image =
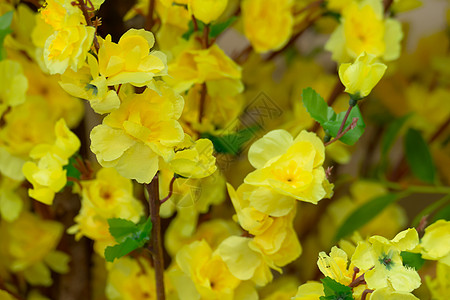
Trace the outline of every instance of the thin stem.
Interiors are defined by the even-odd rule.
[[[161,221],[159,213],[160,209],[159,191],[159,187],[158,172],[153,179],[150,184],[145,185],[149,195],[149,202],[150,216],[152,223],[152,246],[153,252],[152,252],[154,268],[155,272],[156,290],[157,298],[159,300],[165,300],[164,277],[164,268],[163,253],[161,235]]]
[[[431,143],[435,141],[446,129],[450,124],[450,118],[448,118],[437,130],[431,137],[429,141],[429,143]]]
[[[205,82],[204,82],[201,87],[200,99],[199,104],[199,109],[198,122],[201,123],[203,117],[204,111],[205,101],[206,103],[207,86]]]
[[[354,118],[352,122],[344,131],[340,133],[333,139],[323,144],[326,146],[327,146],[337,141],[338,140],[348,132],[356,127],[357,121],[358,123],[358,118]]]
[[[413,185],[405,186],[397,183],[395,182],[388,181],[384,182],[380,182],[386,187],[395,190],[405,190],[409,191],[413,193],[434,194],[450,194],[450,187],[438,186],[419,186]]]
[[[194,32],[198,31],[198,23],[195,17],[193,16],[195,15],[191,15],[194,28]]]
[[[364,273],[358,277],[351,282],[348,286],[352,288],[364,283],[365,283],[365,276],[364,278],[365,273]]]
[[[209,25],[206,25],[206,23],[203,29],[203,39],[202,37],[203,48],[206,49],[209,47],[209,39],[208,41],[209,33],[209,29],[210,31]]]
[[[373,292],[374,290],[369,289],[365,289],[362,294],[361,299],[361,300],[365,300],[368,294]]]
[[[92,22],[91,18],[89,14],[87,5],[86,5],[85,1],[81,0],[78,0],[78,5],[80,8],[82,12],[88,26],[95,27]],[[93,42],[97,53],[98,53],[100,47],[97,38],[96,34],[95,33]]]
[[[318,0],[309,4],[297,11],[293,12],[294,17],[295,16],[299,15],[304,12],[310,9],[315,7],[319,7],[324,1],[325,0]]]
[[[77,178],[68,176],[67,179],[69,181],[74,182],[79,186],[80,190],[82,190],[82,186],[81,183]]]
[[[393,4],[394,0],[385,0],[384,3],[385,9],[384,7],[384,12],[387,13],[391,5]]]
[[[150,0],[149,3],[148,13],[147,15],[145,27],[146,30],[151,31],[151,30],[154,25],[153,14],[154,14],[155,6],[155,0]]]
[[[352,105],[349,105],[349,107],[346,113],[339,129],[337,135],[339,135],[344,129],[345,124],[348,118],[353,107]]]
[[[169,192],[168,196],[167,196],[160,201],[162,205],[165,202],[172,196],[173,192],[173,187],[174,183],[177,178],[175,175],[174,175],[171,180],[169,186]]]

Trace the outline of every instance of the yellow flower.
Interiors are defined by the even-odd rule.
[[[395,291],[395,290],[390,287],[387,287],[383,288],[377,289],[371,294],[370,299],[373,300],[399,300],[397,299],[406,300],[419,300],[419,298],[408,292]]]
[[[249,149],[249,161],[257,169],[246,176],[244,182],[251,185],[268,187],[283,195],[295,198],[299,200],[316,204],[322,199],[331,195],[328,187],[329,183],[325,176],[325,172],[322,166],[324,159],[324,146],[322,141],[313,133],[303,131],[294,139],[286,130],[275,130],[268,133],[262,138],[255,142]]]
[[[303,251],[292,223],[295,215],[295,209],[287,215],[283,217],[274,218],[273,222],[270,227],[262,233],[254,237],[249,243],[249,247],[255,251],[259,251],[269,263],[272,268],[279,270],[279,268],[284,266],[298,258]]]
[[[425,229],[425,233],[420,243],[422,256],[425,259],[438,260],[450,266],[450,221],[443,220],[439,220],[429,226]]]
[[[201,178],[209,176],[216,171],[215,158],[213,155],[213,143],[208,139],[200,139],[194,142],[191,137],[185,134],[184,142],[177,146],[174,157],[169,161],[169,167],[177,174],[187,178]]]
[[[369,242],[360,242],[357,247],[352,257],[352,263],[361,270],[366,270],[365,274],[365,278],[368,288],[373,289],[379,289],[390,286],[396,291],[409,293],[420,286],[421,282],[420,276],[415,269],[404,266],[400,255],[401,251],[411,251],[419,244],[418,235],[416,229],[409,229],[403,231],[398,234],[390,241],[383,237],[379,236],[374,236],[369,238]]]
[[[241,280],[252,280],[258,285],[262,286],[265,285],[272,280],[273,276],[271,272],[268,264],[261,253],[252,249],[250,246],[250,238],[235,236],[231,236],[223,241],[217,248],[216,252],[223,260],[226,264],[230,272],[237,278]]]
[[[30,153],[31,158],[39,161],[37,163],[29,161],[23,165],[23,173],[26,179],[33,185],[33,189],[29,189],[29,196],[39,201],[48,205],[52,204],[55,193],[59,192],[66,184],[66,171],[62,168],[68,163],[68,159],[80,148],[80,142],[76,135],[69,130],[63,118],[62,119],[55,124],[55,131],[56,139],[54,144],[43,144],[35,146]]]
[[[111,300],[133,300],[156,299],[155,276],[154,271],[148,260],[141,257],[134,259],[130,257],[124,257],[109,266],[107,275],[106,290],[105,290],[107,298]],[[174,299],[173,297],[169,297],[173,294],[172,288],[169,281],[165,277],[165,292],[168,299]]]
[[[188,7],[191,14],[197,19],[201,21],[206,24],[208,24],[215,20],[219,18],[224,11],[227,6],[228,0],[188,0]]]
[[[152,80],[154,76],[158,76],[165,75],[167,70],[166,57],[162,52],[158,51],[149,52],[153,46],[155,41],[152,33],[141,29],[131,29],[124,33],[117,44],[111,41],[111,37],[109,34],[102,43],[98,54],[99,68],[99,73],[107,78],[107,85],[111,86],[119,84],[130,83],[135,86],[141,87],[149,84]]]
[[[346,285],[350,284],[352,281],[352,276],[354,272],[352,267],[348,265],[348,258],[346,252],[339,248],[335,246],[332,248],[329,256],[324,252],[319,252],[319,258],[317,264],[320,270],[324,276],[327,276],[340,283]]]
[[[168,87],[160,80],[157,84],[161,94],[147,88],[144,93],[133,95],[124,100],[120,108],[114,111],[103,120],[103,124],[96,126],[91,132],[91,150],[95,153],[100,164],[105,167],[113,167],[124,177],[136,180],[141,183],[151,181],[158,170],[160,156],[168,162],[174,155],[174,147],[184,139],[184,132],[177,120],[180,116],[183,108],[184,102],[183,98]]]
[[[450,292],[450,265],[438,262],[436,268],[436,277],[432,280],[429,275],[425,277],[428,288],[432,295],[432,299],[443,300],[447,299]]]
[[[383,76],[387,68],[385,64],[377,62],[376,63],[375,56],[363,52],[356,60],[353,64],[347,63],[339,65],[339,76],[341,81],[345,87],[345,91],[351,95],[353,99],[358,100],[367,96]]]
[[[7,60],[0,61],[0,117],[5,112],[8,107],[15,106],[19,105],[25,101],[25,94],[27,90],[28,86],[28,82],[26,77],[24,76],[22,68],[18,62],[6,59]]]
[[[100,114],[108,113],[116,109],[120,106],[120,100],[115,90],[108,89],[107,80],[105,76],[99,75],[98,68],[98,63],[96,59],[93,55],[89,54],[87,56],[88,64],[83,66],[81,69],[76,72],[69,69],[63,74],[61,76],[60,86],[68,93],[72,96],[88,100],[94,111]]]
[[[245,36],[249,39],[256,52],[266,52],[270,50],[277,50],[283,47],[291,37],[294,20],[291,10],[293,2],[292,0],[244,0],[241,5]]]
[[[78,6],[72,4],[72,2],[68,0],[47,0],[44,7],[40,12],[43,19],[46,23],[52,26],[54,30],[60,30],[66,27],[72,26],[76,26],[80,24],[85,24],[85,20],[81,10]]]
[[[96,241],[95,249],[102,257],[105,250],[101,248],[109,243],[114,243],[114,239],[109,232],[107,219],[114,218],[120,218],[129,220],[135,223],[138,222],[143,213],[143,208],[141,202],[134,198],[132,182],[118,174],[117,171],[111,168],[102,168],[97,172],[95,180],[81,181],[82,188],[79,192],[82,196],[80,213],[74,219],[76,224],[68,229],[69,233],[74,234],[77,240],[84,236]]]
[[[386,61],[396,60],[399,56],[401,47],[400,42],[403,36],[401,25],[398,21],[391,19],[384,19],[383,14],[383,5],[381,0],[365,0],[358,3],[355,1],[342,10],[341,24],[335,30],[325,46],[326,49],[332,52],[334,61],[342,62],[347,62],[358,56],[363,52],[369,53]]]
[[[68,67],[75,71],[81,68],[86,58],[87,53],[92,44],[96,28],[88,26],[80,25],[78,26],[65,27],[64,29],[56,31],[46,40],[43,53],[46,66],[51,74],[63,74]]]
[[[52,282],[51,273],[49,268],[59,273],[63,273],[67,272],[68,268],[67,264],[69,260],[68,255],[55,249],[58,244],[64,229],[61,223],[49,220],[43,220],[36,216],[28,212],[23,212],[18,219],[13,222],[9,223],[4,220],[0,223],[0,256],[11,272],[21,272],[27,281],[33,285],[39,285],[50,286]],[[27,232],[27,234],[22,233]]]
[[[316,300],[320,298],[322,296],[324,296],[323,286],[320,282],[312,281],[308,281],[308,282],[299,286],[297,293],[294,298],[291,299],[296,300]]]
[[[208,90],[214,88],[209,86],[213,81],[222,81],[222,84],[227,84],[227,89],[221,89],[221,93],[229,95],[230,89],[234,94],[236,91],[240,92],[244,89],[241,80],[241,69],[233,60],[229,58],[216,43],[207,49],[202,49],[200,44],[194,39],[191,39],[183,50],[177,55],[175,60],[169,65],[168,70],[170,77],[164,79],[178,92],[182,92],[188,90],[195,84],[207,83]]]
[[[182,285],[178,284],[174,284],[178,290],[178,294],[183,293],[183,285],[192,285],[195,289],[190,292],[197,296],[191,298],[184,296],[183,299],[233,299],[234,290],[238,287],[240,280],[233,276],[226,264],[222,259],[220,255],[216,254],[204,240],[200,241],[196,241],[182,248],[176,255],[176,262],[178,266],[185,275],[184,280],[188,281]]]

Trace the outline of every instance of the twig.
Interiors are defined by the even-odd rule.
[[[337,135],[340,135],[344,129],[345,124],[348,118],[353,107],[353,106],[350,105],[346,113],[339,129]]]
[[[387,13],[391,5],[393,4],[394,0],[385,0],[384,3],[384,12]]]
[[[358,121],[358,118],[353,118],[352,122],[344,131],[339,134],[333,139],[323,144],[326,146],[327,146],[333,143],[338,140],[343,136],[349,131],[355,128]]]
[[[174,175],[171,180],[169,186],[169,194],[164,198],[160,201],[162,205],[165,202],[172,196],[173,192],[173,187],[174,183],[177,178],[175,175]]]
[[[204,112],[205,100],[206,102],[207,86],[205,82],[204,82],[201,87],[200,100],[199,105],[199,109],[198,122],[201,123],[203,116]]]
[[[154,25],[153,14],[154,14],[155,6],[155,0],[150,0],[149,3],[148,13],[147,16],[146,21],[145,28],[147,31],[151,31],[151,30]]]
[[[351,282],[348,286],[352,288],[364,283],[365,283],[365,276],[364,278],[365,273],[364,273],[358,277]]]
[[[84,0],[78,0],[77,2],[82,12],[88,26],[95,27],[92,22],[91,18],[88,11],[88,8]],[[95,33],[93,42],[97,53],[98,53],[100,47],[97,38],[96,34]]]
[[[209,31],[210,29],[208,25],[205,25],[203,29],[203,39],[202,37],[203,48],[206,49],[209,47],[209,43],[208,39],[209,35]]]
[[[150,184],[145,185],[149,195],[149,200],[150,216],[152,223],[152,247],[154,251],[152,254],[155,273],[156,288],[157,300],[165,300],[164,277],[164,266],[162,245],[161,234],[161,221],[159,211],[160,213],[159,187],[158,172],[154,177]]]
[[[365,289],[362,294],[361,299],[361,300],[365,300],[368,294],[373,292],[374,290],[369,289]]]

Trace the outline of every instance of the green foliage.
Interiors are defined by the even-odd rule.
[[[238,19],[237,18],[236,16],[232,16],[232,17],[225,21],[220,23],[215,23],[210,25],[209,38],[215,38],[218,36],[227,28]],[[195,32],[194,24],[192,20],[191,19],[188,25],[188,29],[182,36],[183,39],[187,40],[191,39],[190,38]],[[197,24],[197,32],[201,32],[203,31],[205,26],[206,26],[202,21],[198,20],[196,20]]]
[[[209,36],[211,38],[215,38],[218,36],[227,28],[238,19],[237,16],[232,16],[232,17],[225,21],[220,23],[212,24],[210,29]]]
[[[442,219],[448,221],[450,221],[450,204],[449,204],[445,206],[435,214],[431,223],[433,223],[437,221],[438,220]]]
[[[76,154],[69,158],[69,161],[67,165],[65,165],[63,169],[66,170],[66,176],[69,177],[71,177],[80,180],[81,176],[81,172],[73,165],[76,164],[76,157],[80,154],[76,153]],[[71,186],[73,185],[73,181],[67,181],[66,186]]]
[[[241,150],[242,146],[252,138],[256,129],[255,127],[246,128],[241,130],[234,133],[221,136],[215,136],[209,133],[202,133],[201,137],[210,139],[213,144],[215,151],[219,153],[224,153],[228,154],[237,155]]]
[[[324,291],[325,296],[321,296],[319,300],[349,300],[354,299],[352,295],[352,291],[350,287],[337,282],[331,278],[330,277],[326,277],[320,280],[323,283]]]
[[[385,208],[390,204],[394,202],[399,198],[397,194],[386,194],[374,198],[371,200],[365,203],[350,214],[342,224],[336,233],[335,238],[336,241],[352,233],[363,226],[371,220],[381,212]]]
[[[11,28],[10,28],[13,17],[13,11],[9,11],[1,16],[0,19],[0,60],[2,60],[6,57],[6,53],[4,48],[3,47],[3,43],[6,36],[12,32]]]
[[[327,134],[331,135],[332,137],[336,137],[342,122],[344,119],[346,112],[343,112],[336,114],[333,108],[329,107],[322,97],[317,92],[311,88],[305,88],[302,94],[303,103],[311,117],[321,124]],[[345,144],[352,145],[357,141],[364,132],[365,128],[365,123],[358,107],[354,106],[345,124],[344,129],[348,127],[352,122],[354,118],[359,118],[355,128],[351,130],[339,139]]]
[[[415,253],[404,251],[403,252],[402,250],[401,255],[403,261],[403,265],[408,267],[412,267],[415,268],[416,272],[418,270],[424,265],[425,261],[422,257],[420,253]]]
[[[144,223],[136,224],[128,220],[123,219],[119,218],[114,218],[112,219],[108,219],[109,231],[115,240],[118,244],[114,246],[108,246],[105,250],[105,257],[108,262],[113,262],[117,258],[124,256],[134,250],[143,247],[145,243],[149,241],[152,227],[152,223],[149,217]]]
[[[389,151],[396,139],[396,138],[401,130],[406,121],[410,118],[412,114],[408,114],[404,116],[395,120],[390,124],[389,125],[382,139],[381,146],[381,152],[383,157],[385,157]]]
[[[407,162],[410,167],[413,174],[418,178],[425,182],[430,183],[434,183],[436,178],[436,172],[430,152],[427,144],[420,133],[417,130],[410,128],[407,132],[405,136],[404,143],[405,154]]]

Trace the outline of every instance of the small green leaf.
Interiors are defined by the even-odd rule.
[[[147,218],[144,223],[136,224],[131,221],[125,219],[117,218],[111,218],[113,219],[108,219],[109,231],[114,238],[119,244],[112,246],[108,246],[105,250],[105,257],[108,261],[112,261],[116,258],[119,258],[129,253],[134,250],[144,246],[149,240],[152,227],[152,223],[150,218]]]
[[[357,118],[358,120],[356,124],[356,127],[352,129],[339,139],[342,142],[346,144],[351,145],[355,144],[364,132],[365,130],[365,124],[362,116],[358,106],[354,106],[351,111],[348,117],[344,126],[344,129],[348,127],[352,122],[354,118]],[[344,119],[346,112],[342,112],[337,115],[335,119],[331,119],[323,124],[322,123],[323,128],[329,132],[331,136],[336,137],[340,127]]]
[[[135,250],[143,246],[135,240],[134,240],[130,238],[125,239],[122,243],[112,246],[110,246],[106,247],[105,252],[105,257],[106,261],[111,262],[112,262],[117,258],[118,258],[122,257]]]
[[[209,35],[210,38],[215,38],[218,36],[227,28],[234,22],[238,19],[237,18],[236,16],[232,16],[232,17],[225,21],[221,23],[213,24],[211,25]]]
[[[221,153],[226,153],[236,155],[240,152],[243,145],[249,141],[253,137],[257,127],[249,127],[251,128],[246,128],[236,132],[236,133],[220,136],[215,136],[208,133],[202,133],[201,137],[210,139],[214,147],[216,152]]]
[[[0,16],[0,60],[4,59],[6,57],[6,53],[3,47],[3,43],[6,36],[12,32],[12,31],[10,27],[12,22],[13,16],[14,11],[10,11]]]
[[[116,241],[120,243],[121,242],[132,235],[136,235],[139,231],[139,229],[136,225],[136,224],[131,221],[125,219],[117,218],[112,218],[107,220],[109,227],[109,231]]]
[[[387,129],[382,139],[381,147],[382,157],[386,156],[389,150],[395,141],[396,138],[406,121],[410,118],[412,114],[409,114],[397,119],[390,124]]]
[[[337,282],[331,278],[330,277],[326,277],[320,280],[323,283],[324,291],[325,296],[321,296],[319,300],[349,300],[354,299],[352,295],[352,290],[350,287]]]
[[[420,133],[416,130],[411,128],[406,132],[404,143],[405,153],[406,159],[410,167],[412,172],[415,176],[423,181],[431,184],[435,182],[436,176],[436,172],[430,152],[427,144]]]
[[[69,160],[68,164],[63,167],[64,170],[66,170],[66,176],[69,177],[71,177],[80,180],[81,176],[81,172],[73,165],[76,164],[76,157],[80,154],[76,153],[76,154],[69,158]],[[71,186],[73,185],[73,181],[67,181],[66,186]]]
[[[336,115],[332,108],[328,106],[324,99],[312,88],[308,87],[309,88],[304,89],[302,93],[302,97],[303,103],[306,109],[313,119],[322,124],[326,122],[331,119],[334,119]]]
[[[404,251],[403,252],[402,250],[401,255],[403,261],[403,265],[409,267],[415,268],[416,272],[417,271],[422,267],[425,262],[420,253],[415,253]]]
[[[192,34],[194,34],[195,30],[194,29],[194,24],[192,20],[190,20],[188,24],[188,29],[182,36],[183,39],[188,40],[189,40]],[[198,28],[198,31],[201,32],[203,31],[205,25],[202,21],[198,20],[196,20]]]
[[[352,212],[341,225],[337,231],[335,237],[336,241],[352,233],[363,226],[371,220],[390,204],[394,202],[399,198],[397,194],[386,194],[374,198],[371,200],[365,203]]]

